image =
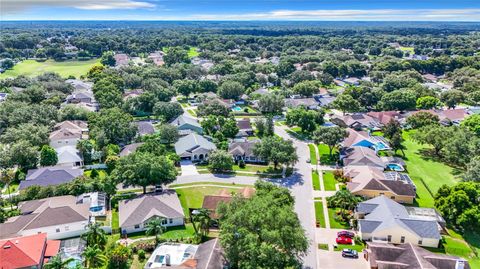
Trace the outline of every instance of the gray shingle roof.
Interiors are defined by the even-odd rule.
[[[166,218],[183,218],[184,216],[183,210],[181,206],[180,201],[175,191],[171,190],[166,190],[161,193],[143,195],[133,199],[120,201],[119,206],[119,222],[121,227],[127,227],[136,225],[142,223],[155,216],[158,216]]]
[[[21,181],[19,188],[21,190],[33,185],[45,186],[62,184],[67,183],[80,176],[83,175],[83,169],[79,169],[60,167],[44,167],[42,168],[29,170],[26,177],[26,180]]]
[[[400,229],[407,230],[423,238],[427,238],[440,239],[439,227],[438,222],[434,219],[430,219],[409,214],[408,210],[402,205],[382,195],[358,204],[356,210],[357,212],[361,212],[366,214],[363,220],[359,220],[360,231],[366,233],[372,233],[386,229],[396,228]]]
[[[216,148],[215,144],[209,141],[204,137],[195,133],[192,133],[188,135],[180,138],[175,144],[175,150],[178,155],[181,155],[186,152],[190,152],[195,149],[200,148],[204,148],[210,150],[215,150]]]
[[[153,134],[155,131],[154,127],[152,123],[148,121],[137,121],[133,123],[137,126],[138,130],[137,131],[139,135]]]

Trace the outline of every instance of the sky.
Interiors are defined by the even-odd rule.
[[[207,21],[218,20],[284,20],[341,21],[480,21],[480,0],[0,0],[0,20],[203,20]]]

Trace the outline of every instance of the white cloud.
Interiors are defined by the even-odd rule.
[[[371,10],[278,10],[266,12],[238,14],[203,14],[193,15],[187,18],[182,19],[205,20],[321,20],[326,21],[330,20],[351,21],[418,21],[427,20],[450,21],[480,21],[480,9],[375,9]]]
[[[156,6],[151,3],[142,1],[130,0],[1,0],[1,7],[2,13],[18,13],[32,8],[45,7],[66,7],[89,10],[125,9],[152,8]]]

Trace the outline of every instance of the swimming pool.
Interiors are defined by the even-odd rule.
[[[380,142],[379,142],[374,145],[374,146],[377,151],[384,150],[388,148],[384,143]]]
[[[391,164],[387,164],[387,166],[386,166],[388,170],[397,171],[397,172],[401,172],[405,170],[401,165],[393,163],[389,163]]]
[[[242,111],[242,108],[238,106],[235,106],[231,108],[233,109],[231,110],[236,111]]]

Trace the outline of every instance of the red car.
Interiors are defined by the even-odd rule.
[[[352,232],[348,231],[341,231],[337,233],[337,237],[343,237],[354,238],[355,236],[356,235]]]
[[[342,236],[336,238],[336,243],[338,244],[342,244],[351,245],[352,243],[352,239],[348,237]]]

